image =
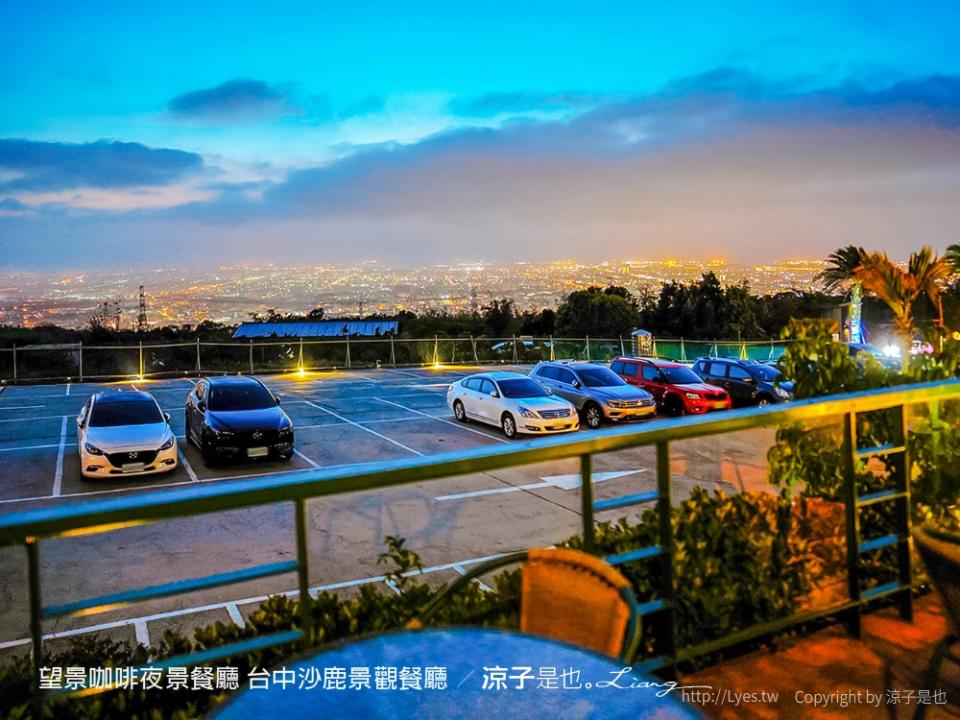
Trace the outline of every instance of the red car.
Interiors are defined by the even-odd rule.
[[[613,360],[611,364],[611,370],[622,377],[627,383],[640,387],[649,392],[656,398],[660,411],[669,415],[702,414],[712,410],[728,409],[732,407],[732,401],[727,391],[722,388],[706,383],[688,367],[680,363],[650,358],[621,357]]]

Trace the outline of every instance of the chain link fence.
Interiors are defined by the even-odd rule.
[[[641,354],[631,337],[607,338],[564,338],[519,336],[500,338],[477,337],[408,339],[391,337],[349,337],[319,340],[275,339],[261,341],[149,343],[133,345],[86,345],[79,343],[0,348],[0,383],[15,383],[173,377],[206,374],[259,374],[378,367],[409,367],[499,364],[530,364],[545,360],[574,360],[608,362],[616,356]],[[704,356],[733,357],[772,363],[783,354],[784,341],[697,341],[658,339],[653,341],[653,356],[687,363]]]

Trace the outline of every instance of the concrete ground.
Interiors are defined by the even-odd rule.
[[[193,381],[187,378],[133,383],[155,395],[180,437],[181,466],[166,476],[89,481],[81,477],[76,447],[75,416],[91,392],[129,390],[131,383],[11,386],[0,389],[0,513],[175,486],[378,461],[507,443],[497,428],[455,422],[444,401],[447,384],[479,368],[460,367],[433,369],[388,369],[263,377],[296,425],[297,456],[288,463],[258,461],[206,468],[197,450],[183,440],[183,407]],[[401,535],[422,557],[430,582],[446,582],[471,564],[495,554],[558,542],[580,531],[578,463],[572,459],[313,500],[309,504],[310,581],[313,586],[344,588],[382,580],[377,560],[386,535]],[[40,544],[44,604],[56,604],[112,592],[295,558],[292,505],[288,503],[162,522],[93,536],[48,540]],[[149,644],[169,628],[188,632],[196,624],[232,620],[238,623],[267,595],[296,588],[293,574],[143,603],[83,618],[63,618],[45,623],[44,631],[52,642],[81,632],[96,632]],[[773,439],[773,430],[759,430],[672,444],[674,496],[682,499],[694,485],[735,491],[765,488],[765,454]],[[28,611],[25,553],[21,547],[0,548],[0,655],[27,649]],[[595,497],[613,497],[655,487],[653,448],[640,448],[594,458]],[[639,507],[599,515],[601,520],[639,513]]]

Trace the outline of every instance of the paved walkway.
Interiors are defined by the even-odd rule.
[[[842,626],[834,626],[794,641],[785,641],[777,651],[762,650],[712,666],[682,678],[682,685],[708,685],[722,693],[721,700],[701,704],[707,717],[729,719],[806,718],[910,718],[916,706],[907,702],[908,691],[912,691],[913,704],[934,644],[946,633],[946,625],[938,597],[931,593],[915,602],[915,623],[902,622],[894,607],[864,616],[862,641],[849,638]],[[926,718],[960,718],[960,667],[945,660],[939,685],[945,692],[947,705],[930,705]],[[734,705],[731,694],[764,692],[769,695],[754,703]],[[815,707],[807,694],[835,694],[827,707]],[[858,704],[852,696],[859,692],[865,698],[867,690],[875,696],[873,706]],[[888,690],[899,691],[899,701],[891,705]],[[842,693],[848,693],[847,708],[841,707]],[[780,693],[775,702],[769,693]]]

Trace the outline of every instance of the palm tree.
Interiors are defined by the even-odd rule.
[[[952,244],[947,247],[944,259],[949,265],[953,274],[960,274],[960,244]]]
[[[950,267],[947,261],[934,255],[930,247],[911,254],[906,269],[895,263],[883,252],[865,253],[860,264],[854,271],[855,279],[862,283],[864,289],[882,300],[890,309],[894,316],[894,322],[901,345],[901,365],[904,370],[908,367],[911,346],[915,331],[913,319],[913,307],[918,298],[925,293],[933,303],[938,304],[940,293],[939,283],[950,275]]]
[[[850,341],[855,342],[862,342],[863,338],[860,329],[863,287],[855,274],[856,269],[862,265],[867,253],[861,246],[848,245],[837,250],[828,257],[826,267],[815,277],[815,281],[820,282],[826,291],[832,293],[850,290]]]

